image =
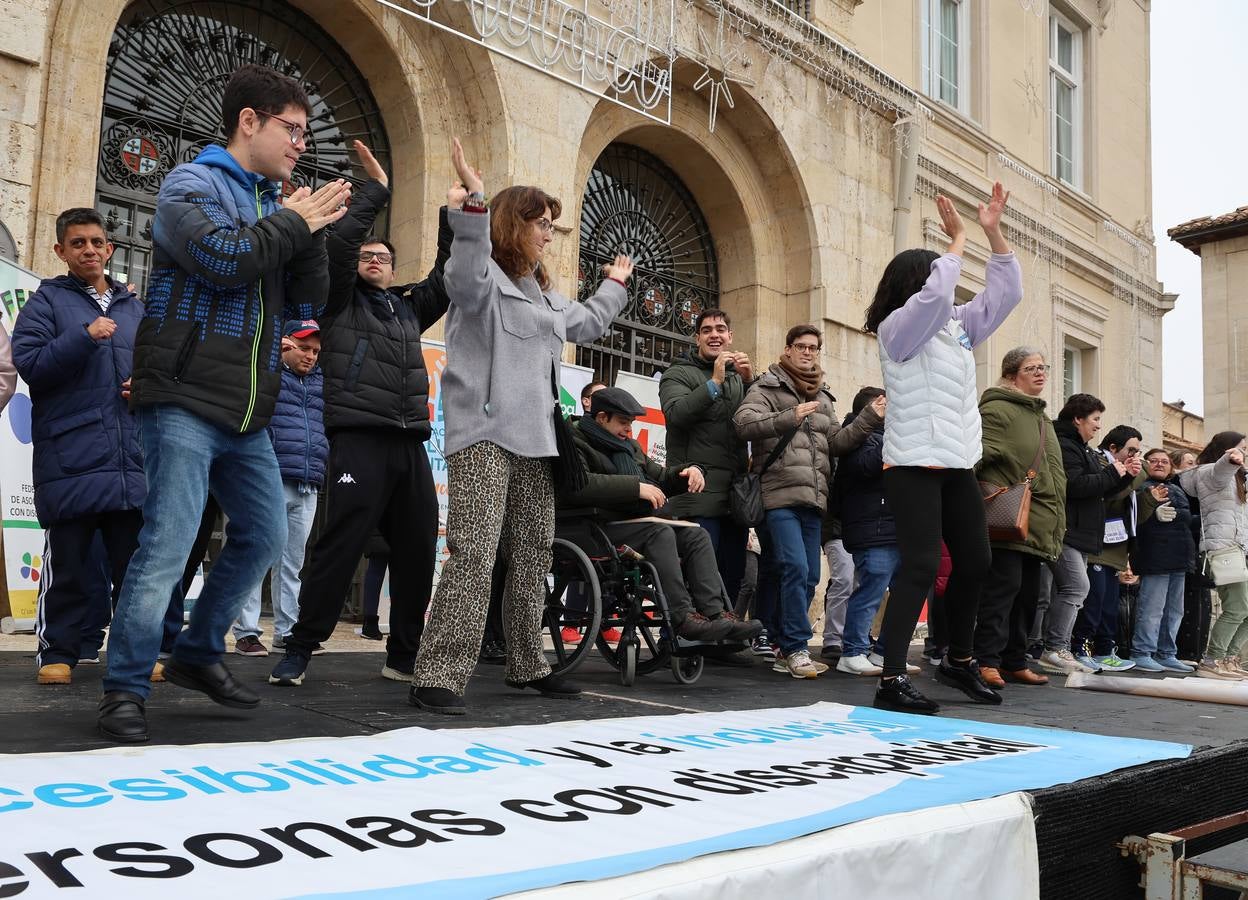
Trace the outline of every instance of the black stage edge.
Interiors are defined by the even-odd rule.
[[[1248,739],[1222,746],[1198,748],[1187,759],[1158,762],[1032,793],[1040,862],[1041,900],[1069,900],[1093,896],[1100,900],[1139,900],[1142,896],[1139,866],[1133,856],[1123,857],[1114,845],[1126,836],[1169,831],[1248,809]],[[1247,825],[1186,843],[1188,857],[1248,836]]]

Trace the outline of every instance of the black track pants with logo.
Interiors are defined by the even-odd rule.
[[[438,523],[438,506],[429,462],[423,443],[413,435],[398,431],[360,429],[335,431],[332,435],[326,490],[326,519],[303,570],[299,602],[299,617],[286,644],[288,648],[309,653],[315,645],[329,638],[342,612],[353,575],[374,530],[379,530],[390,548],[390,632],[387,647],[389,665],[408,670],[415,659],[432,590]]]

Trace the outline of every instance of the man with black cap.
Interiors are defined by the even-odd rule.
[[[366,146],[358,140],[353,145],[370,180],[360,185],[346,214],[326,238],[330,286],[325,310],[322,314],[325,424],[331,444],[326,493],[327,519],[311,551],[300,592],[299,617],[284,645],[285,655],[269,675],[270,685],[300,686],[312,652],[334,632],[354,574],[371,535],[378,530],[390,548],[389,571],[391,594],[390,627],[383,678],[410,681],[432,589],[438,526],[438,504],[425,444],[431,434],[428,374],[420,336],[446,313],[449,302],[441,276],[453,239],[444,208],[440,214],[438,256],[425,281],[407,285],[396,284],[397,258],[392,244],[371,232],[377,217],[390,199],[387,173]]]
[[[666,506],[668,493],[700,492],[705,486],[705,475],[699,467],[662,467],[649,458],[630,435],[633,421],[645,411],[635,398],[622,388],[603,388],[592,394],[589,413],[572,426],[576,447],[588,472],[588,484],[582,491],[559,498],[567,506],[592,506],[625,518],[652,515]],[[747,640],[760,633],[762,626],[756,621],[741,621],[734,615],[721,578],[711,541],[705,529],[650,522],[617,522],[604,524],[611,539],[634,548],[656,567],[676,631],[683,638],[702,641]]]
[[[281,342],[281,383],[274,412],[267,427],[281,473],[289,537],[279,559],[271,570],[270,592],[274,619],[274,647],[280,647],[299,617],[300,572],[315,513],[318,489],[323,485],[329,449],[323,422],[323,376],[318,364],[321,347],[321,326],[313,319],[286,321]],[[235,653],[248,656],[264,656],[269,652],[260,640],[261,583],[257,584],[245,602],[234,625]]]

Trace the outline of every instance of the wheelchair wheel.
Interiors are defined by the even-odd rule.
[[[649,562],[641,562],[644,579],[623,596],[613,597],[603,610],[600,626],[602,630],[617,628],[623,633],[617,646],[613,646],[599,633],[597,644],[600,655],[611,665],[622,673],[625,662],[623,648],[631,636],[635,642],[637,656],[635,670],[638,675],[649,674],[668,664],[671,651],[669,617],[666,601],[658,584],[657,573]]]
[[[600,584],[593,565],[585,553],[576,545],[559,537],[553,540],[551,573],[546,578],[546,601],[542,623],[544,635],[551,643],[546,655],[554,673],[566,673],[580,665],[593,647],[595,637],[599,632],[602,602]],[[578,636],[573,641],[572,632]]]
[[[704,668],[704,657],[700,654],[685,656],[679,656],[673,655],[671,659],[671,668],[676,681],[681,684],[692,684],[698,680]]]
[[[634,637],[631,641],[626,638],[619,641],[618,654],[620,659],[619,674],[621,682],[624,686],[630,686],[634,683],[637,673],[639,650],[639,641]]]

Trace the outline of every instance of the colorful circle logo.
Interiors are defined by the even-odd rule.
[[[27,552],[22,555],[22,565],[20,568],[20,574],[23,579],[28,579],[33,582],[38,582],[40,577],[41,557]]]

